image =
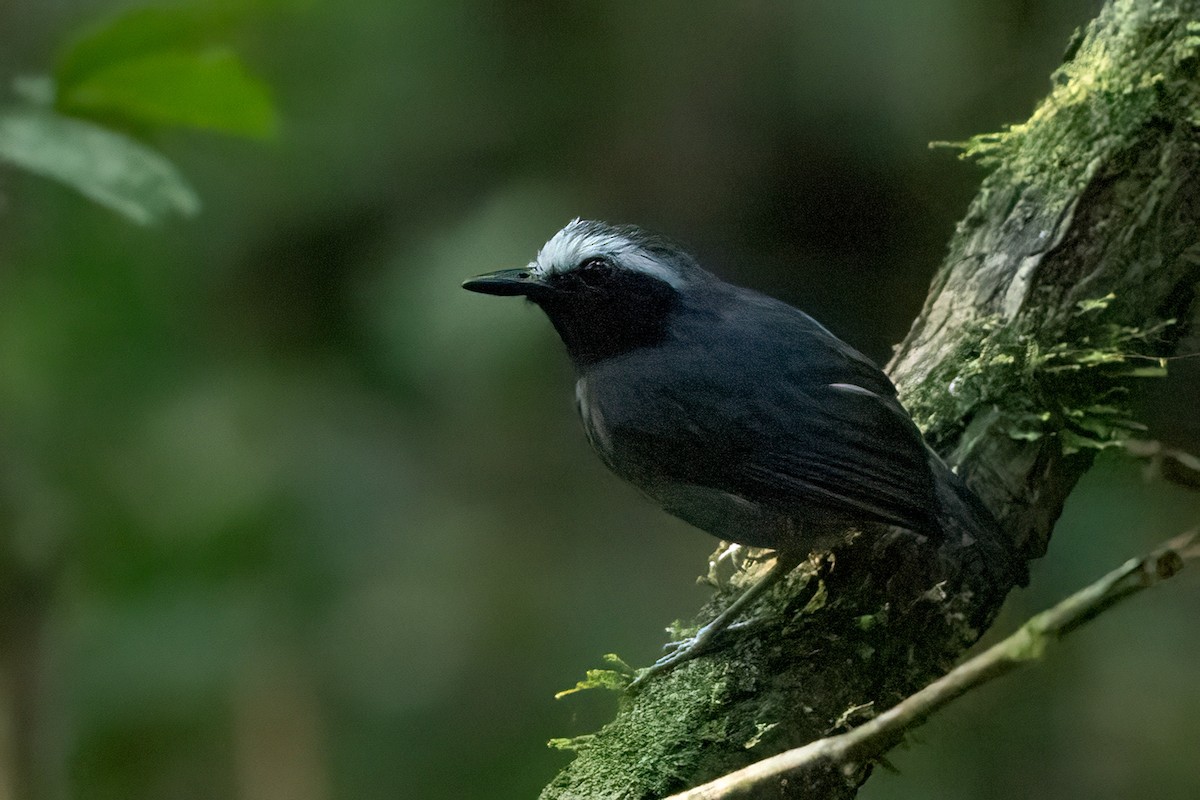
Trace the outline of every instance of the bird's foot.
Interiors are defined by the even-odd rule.
[[[789,572],[797,563],[795,556],[779,556],[772,567],[714,619],[699,629],[694,637],[666,645],[672,651],[641,672],[627,687],[627,691],[636,691],[655,675],[665,672],[684,662],[703,654],[711,645],[718,635],[729,629],[748,608],[769,588]]]
[[[669,651],[652,665],[639,671],[639,675],[626,687],[629,692],[635,692],[652,677],[670,670],[682,663],[692,659],[707,651],[718,634],[730,627],[726,624],[717,625],[718,620],[714,620],[697,631],[696,635],[664,645],[664,649]]]

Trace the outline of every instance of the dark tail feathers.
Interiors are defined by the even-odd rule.
[[[936,481],[937,521],[943,535],[943,551],[961,562],[965,573],[975,573],[992,588],[1007,592],[1014,584],[1023,586],[1028,583],[1028,565],[1016,552],[1011,538],[1006,535],[994,516],[977,495],[934,453],[930,450],[930,463]]]

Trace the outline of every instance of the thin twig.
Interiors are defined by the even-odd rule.
[[[720,800],[749,795],[768,781],[782,781],[815,769],[839,768],[848,775],[856,774],[862,764],[880,757],[901,740],[906,732],[964,693],[1040,657],[1049,643],[1058,640],[1122,600],[1178,573],[1187,561],[1200,559],[1199,530],[1179,535],[1144,557],[1132,559],[1097,581],[1027,621],[1016,632],[868,722],[846,733],[818,740],[751,765],[708,783],[673,796],[667,800]]]

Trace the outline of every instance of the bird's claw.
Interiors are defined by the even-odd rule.
[[[662,650],[666,653],[671,653],[678,650],[682,647],[689,645],[694,639],[693,637],[683,639],[666,643],[662,646]]]
[[[634,693],[652,677],[670,670],[682,663],[697,657],[707,650],[715,636],[724,628],[714,628],[711,623],[699,629],[695,636],[664,645],[664,649],[669,651],[650,666],[640,671],[636,678],[627,685],[626,690]]]
[[[699,655],[707,646],[706,642],[698,642],[699,637],[694,637],[680,642],[670,643],[675,646],[675,650],[659,658],[653,665],[640,671],[638,675],[626,687],[627,692],[635,692],[652,677],[670,670],[676,666]]]
[[[651,666],[641,671],[627,687],[628,692],[635,691],[651,678],[703,653],[722,632],[728,630],[740,614],[753,604],[771,586],[790,571],[795,564],[792,560],[777,559],[775,565],[753,585],[715,618],[697,631],[694,637],[666,645],[664,649],[670,651]]]
[[[672,644],[670,651],[659,658],[652,667],[662,670],[668,669],[677,664],[700,655],[708,646],[709,640],[696,636]]]

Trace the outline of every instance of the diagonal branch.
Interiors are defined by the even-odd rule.
[[[1027,622],[1014,633],[875,718],[849,732],[819,740],[769,758],[698,787],[673,796],[668,800],[719,800],[755,796],[768,784],[789,780],[804,780],[804,772],[831,768],[856,772],[862,763],[878,759],[899,742],[905,734],[957,698],[1042,656],[1046,647],[1117,604],[1177,574],[1188,561],[1200,560],[1200,544],[1195,530],[1172,539],[1145,556],[1131,560]]]

